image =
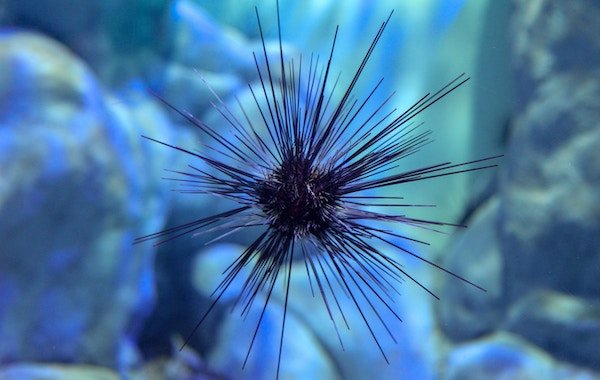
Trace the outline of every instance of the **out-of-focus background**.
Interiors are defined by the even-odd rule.
[[[253,237],[249,234],[232,235],[218,243],[205,245],[208,237],[180,239],[157,249],[150,243],[131,245],[134,238],[223,210],[227,205],[210,197],[175,193],[163,170],[184,168],[191,159],[141,138],[143,134],[192,149],[202,149],[208,138],[166,109],[151,93],[155,92],[214,127],[225,129],[203,77],[226,103],[251,102],[247,84],[259,81],[251,54],[261,48],[253,5],[258,5],[270,54],[277,54],[275,1],[203,0],[0,0],[0,379],[269,379],[274,377],[282,306],[281,292],[275,295],[245,371],[240,370],[254,325],[227,311],[236,292],[234,288],[181,353],[180,345],[210,303],[209,296],[225,268]],[[435,142],[403,164],[407,167],[505,154],[498,169],[426,181],[390,189],[418,203],[435,203],[438,207],[409,215],[469,224],[469,228],[442,234],[414,230],[412,236],[430,241],[432,246],[411,248],[488,289],[485,294],[409,257],[399,256],[406,270],[433,288],[442,298],[438,301],[407,281],[395,306],[405,322],[391,324],[400,342],[381,341],[391,362],[387,366],[359,316],[349,313],[351,331],[344,331],[342,351],[320,299],[310,296],[304,276],[294,276],[281,374],[286,379],[600,379],[600,33],[600,3],[592,0],[387,0],[383,1],[281,0],[281,16],[285,57],[327,55],[335,27],[341,25],[332,68],[347,84],[381,23],[394,8],[394,15],[358,86],[366,91],[383,76],[385,80],[378,102],[397,90],[390,107],[401,109],[465,71],[472,81],[418,118],[434,131]]]

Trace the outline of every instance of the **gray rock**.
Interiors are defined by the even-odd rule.
[[[197,117],[201,117],[204,114],[212,107],[211,103],[219,105],[219,103],[213,92],[218,96],[226,99],[232,94],[238,91],[243,85],[239,77],[233,74],[223,74],[197,70],[176,63],[172,63],[166,68],[161,84],[157,85],[161,88],[161,95],[172,104],[178,108],[189,112]],[[182,121],[189,129],[196,128],[189,123]],[[224,124],[224,119],[219,121]]]
[[[220,274],[243,253],[245,248],[243,246],[232,244],[220,243],[222,244],[214,244],[204,249],[197,254],[194,260],[193,267],[193,282],[196,289],[205,297],[209,297],[217,288],[225,276]],[[243,268],[240,273],[228,288],[228,290],[221,296],[221,300],[225,303],[235,301],[241,290],[245,279],[250,273],[249,268]]]
[[[176,337],[172,341],[172,353],[168,356],[162,356],[154,358],[144,363],[143,367],[139,367],[134,370],[128,372],[126,378],[132,380],[228,380],[228,378],[214,371],[207,367],[203,358],[188,345],[182,348],[183,342],[182,338]]]
[[[596,127],[600,114],[599,45],[596,37],[600,32],[600,25],[592,20],[600,16],[600,8],[596,2],[581,0],[566,4],[542,0],[533,2],[515,0],[511,27],[516,97],[516,117],[510,144],[503,166],[497,218],[497,233],[490,224],[491,235],[482,232],[480,239],[499,246],[501,255],[494,272],[480,271],[488,274],[500,291],[500,307],[507,310],[504,316],[484,306],[481,320],[472,317],[476,314],[460,312],[442,304],[441,318],[448,325],[457,324],[460,328],[444,329],[451,336],[464,325],[469,333],[457,338],[471,338],[498,327],[501,318],[501,325],[547,351],[555,357],[579,365],[595,367],[598,359],[591,342],[599,340],[596,299],[600,291],[600,236],[600,195],[598,191],[600,167],[600,130]],[[503,361],[502,356],[520,358],[521,347],[508,355],[488,351],[497,343],[489,343],[494,337],[458,347],[450,356],[461,365],[449,367],[449,378],[496,378],[500,376],[534,378],[569,378],[573,376],[588,377],[587,371],[560,363],[550,372],[548,363],[536,369],[544,360],[514,359]],[[497,364],[504,362],[517,369],[508,371]],[[475,349],[474,354],[464,350]]]
[[[160,246],[155,260],[157,304],[145,326],[139,341],[144,346],[145,354],[149,356],[169,353],[170,340],[173,334],[187,336],[196,324],[199,315],[203,313],[208,301],[207,296],[200,293],[194,287],[194,260],[199,249],[204,249],[207,242],[221,234],[217,232],[198,235],[187,234]],[[164,225],[155,227],[154,232],[174,227],[218,213],[231,208],[231,202],[206,194],[184,193],[177,192],[187,186],[165,178],[181,178],[182,176],[169,172],[158,173],[156,179],[162,178],[163,185],[172,190],[169,205],[167,219]],[[199,159],[166,147],[156,146],[160,149],[174,154],[173,160],[162,169],[190,171],[189,165],[207,171],[213,171]],[[170,142],[190,150],[204,149],[202,140],[197,132],[185,127],[178,126]],[[202,333],[194,335],[190,343],[191,346],[201,350],[211,344]],[[223,240],[228,243],[237,238],[237,234]],[[158,135],[158,139],[162,140],[162,136]],[[158,144],[147,142],[153,146]],[[161,240],[154,240],[155,244]]]
[[[201,120],[207,122],[206,115],[217,114],[216,123],[208,123],[213,127],[222,126],[229,128],[228,122],[210,104],[221,106],[218,96],[236,116],[240,120],[246,121],[234,97],[241,96],[248,91],[247,83],[258,82],[258,75],[253,55],[254,51],[263,76],[267,80],[263,48],[260,40],[249,40],[234,29],[217,24],[204,10],[194,2],[187,0],[179,0],[174,5],[174,28],[173,51],[171,60],[157,77],[153,79],[153,86],[174,105],[191,113]],[[281,77],[279,62],[279,43],[265,36],[267,55],[271,63],[271,74],[275,82]],[[283,47],[285,59],[297,58],[298,54],[289,46],[284,43]],[[255,108],[254,100],[249,98],[250,102],[241,102],[248,111]],[[255,89],[260,89],[260,83],[253,83]],[[252,120],[261,120],[259,115]]]
[[[5,7],[4,24],[40,32],[59,40],[83,58],[93,68],[104,83],[113,85],[126,83],[130,78],[146,75],[160,57],[168,54],[172,43],[170,9],[173,0],[131,1],[120,0],[75,2],[66,0],[6,0]]]
[[[497,198],[493,198],[480,209],[468,223],[469,227],[455,242],[448,250],[445,256],[444,263],[445,268],[460,275],[486,289],[486,293],[469,285],[461,283],[454,278],[441,273],[442,282],[439,306],[439,322],[445,335],[454,340],[466,340],[475,338],[494,330],[502,320],[504,313],[502,270],[502,260],[496,231],[499,202]]]
[[[588,300],[548,291],[537,291],[530,294],[512,307],[507,323],[507,328],[543,348],[558,359],[571,362],[580,365],[600,369],[600,355],[597,346],[600,341],[600,302]]]
[[[557,368],[555,372],[555,378],[559,379],[582,380],[596,380],[600,379],[600,372],[591,370],[584,368],[578,367],[571,365],[562,363],[558,363]]]
[[[324,355],[342,378],[367,378],[377,373],[377,379],[396,379],[399,373],[408,378],[435,379],[436,343],[433,326],[431,297],[411,283],[396,286],[403,296],[393,294],[393,303],[389,303],[405,322],[399,322],[382,306],[378,306],[379,312],[399,343],[394,343],[355,286],[352,287],[370,324],[390,362],[386,363],[355,305],[337,284],[333,276],[329,276],[350,329],[346,327],[329,292],[327,296],[343,343],[342,347],[313,277],[314,297],[311,292],[304,264],[300,261],[293,265],[288,308],[288,313],[302,328],[287,325],[284,343],[294,347],[307,338],[303,335],[312,336],[302,354],[293,350],[300,348],[284,348],[282,365],[296,365],[294,355],[309,361],[301,372],[314,371],[323,364],[313,363],[313,355]],[[213,312],[221,323],[225,320],[219,340],[207,335],[207,339],[218,342],[209,362],[214,369],[224,369],[232,367],[236,370],[241,366],[258,317],[254,310],[244,323],[239,316],[239,308],[230,315],[228,306],[236,300],[250,268],[245,268],[223,296]],[[250,359],[256,368],[245,372],[232,372],[235,379],[239,376],[257,376],[263,373],[268,377],[273,370],[277,359],[270,356],[276,354],[281,320],[281,305],[286,301],[282,286],[275,286],[261,332]],[[243,250],[241,246],[218,244],[200,253],[195,261],[195,284],[200,293],[207,295],[213,292],[223,278],[220,273],[236,259]],[[407,262],[407,270],[418,279],[428,283],[425,269]],[[252,360],[259,360],[252,355],[263,352],[264,357],[258,363]],[[210,321],[199,330],[215,329]],[[262,306],[260,298],[253,306],[253,310]],[[295,377],[290,374],[290,378],[309,378],[301,375]]]
[[[397,379],[400,373],[403,378],[416,379],[434,379],[436,375],[435,363],[439,352],[436,348],[439,342],[435,334],[433,306],[434,299],[411,281],[405,278],[401,283],[392,282],[399,293],[389,290],[390,298],[381,295],[402,320],[398,320],[362,282],[361,287],[375,307],[398,343],[394,342],[361,294],[356,285],[349,281],[349,285],[389,361],[389,365],[384,359],[354,302],[342,288],[338,279],[328,271],[328,276],[348,325],[344,321],[336,305],[323,275],[319,276],[325,291],[340,337],[336,333],[314,277],[312,277],[313,296],[304,263],[299,260],[293,267],[290,289],[289,308],[307,324],[336,363],[343,378],[352,379],[370,378],[375,374],[378,379]],[[433,269],[403,254],[380,246],[383,253],[398,260],[407,272],[426,286],[432,288],[431,274]],[[283,288],[275,287],[273,296],[282,303],[284,299]],[[416,253],[423,254],[415,246]]]
[[[450,380],[477,380],[481,379],[498,380],[506,380],[511,379],[524,380],[553,379],[554,363],[550,356],[519,339],[508,334],[497,334],[475,342],[457,346],[450,354],[443,373],[443,378]]]
[[[260,329],[245,368],[242,368],[256,324],[260,316],[265,299],[259,295],[251,308],[246,321],[239,316],[239,312],[225,314],[224,323],[219,332],[217,340],[218,344],[209,354],[208,363],[211,367],[235,379],[266,379],[275,377],[277,365],[283,308],[277,301],[271,300],[262,319]],[[283,341],[280,374],[281,379],[315,379],[332,380],[341,378],[331,358],[311,331],[294,313],[288,310],[286,321],[286,327]]]
[[[549,0],[532,1],[522,0],[513,0],[513,16],[510,28],[513,32],[511,37],[512,43],[513,68],[515,76],[516,96],[516,105],[519,110],[527,106],[543,82],[565,72],[579,72],[584,75],[590,75],[584,72],[596,69],[600,64],[600,42],[597,37],[600,32],[600,26],[596,21],[600,15],[600,7],[595,0],[577,0],[566,3]],[[568,98],[571,93],[563,93],[564,98]]]
[[[251,268],[244,268],[220,299],[216,307],[211,313],[219,315],[217,324],[212,327],[203,325],[201,329],[210,329],[211,339],[215,344],[210,350],[208,361],[210,367],[235,379],[248,379],[271,378],[275,375],[283,310],[281,298],[273,295],[270,300],[264,316],[246,368],[241,370],[257,322],[265,300],[264,295],[260,294],[254,302],[247,319],[240,317],[241,307],[230,313],[231,306],[236,300]],[[301,300],[294,294],[289,301],[281,364],[281,378],[304,378],[339,379],[338,371],[329,353],[323,348],[321,340],[305,322],[305,314],[309,310],[301,308]],[[226,244],[215,244],[197,255],[194,266],[194,283],[199,292],[205,296],[210,295],[224,278],[221,274],[245,249],[241,246]]]
[[[75,365],[51,364],[27,363],[19,363],[10,365],[4,367],[0,367],[0,378],[4,380],[79,380],[83,379],[106,380],[118,380],[119,376],[111,370],[99,367]]]
[[[3,243],[0,265],[0,361],[28,360],[81,362],[113,367],[123,364],[120,356],[150,306],[153,295],[152,278],[153,247],[147,245],[132,246],[133,238],[148,233],[163,223],[167,190],[158,185],[158,172],[169,157],[142,144],[141,133],[169,134],[167,120],[156,105],[143,99],[125,102],[106,96],[87,67],[60,45],[47,38],[27,33],[5,32],[0,35],[0,98],[4,99],[0,115],[0,166],[3,178],[0,187],[0,239]]]
[[[577,74],[559,75],[550,79],[540,87],[538,96],[521,117],[508,156],[515,158],[506,164],[507,176],[504,185],[500,222],[502,249],[506,259],[505,274],[506,285],[512,298],[517,298],[533,287],[544,287],[580,295],[594,296],[600,293],[600,284],[597,280],[600,274],[600,201],[598,174],[600,170],[600,130],[594,125],[600,116],[600,88],[599,71],[588,76]]]
[[[248,45],[248,41],[241,34],[230,28],[222,28],[204,12],[202,8],[192,1],[186,0],[178,0],[174,5],[173,14],[174,18],[173,25],[174,32],[173,53],[173,61],[188,67],[195,68],[200,70],[224,73],[251,74],[254,70],[254,63],[251,50]]]
[[[600,115],[600,72],[597,68],[600,58],[597,37],[600,32],[600,24],[590,20],[600,18],[600,7],[597,2],[579,0],[565,4],[551,1],[517,2],[513,27],[523,32],[514,34],[515,73],[518,85],[517,98],[520,107],[507,157],[501,202],[500,225],[500,239],[505,260],[505,281],[509,297],[514,300],[527,293],[530,289],[545,288],[580,296],[595,297],[600,293],[600,211],[600,129],[596,126]]]
[[[483,379],[516,379],[523,380],[552,379],[595,380],[600,378],[600,373],[584,368],[575,366],[566,362],[557,361],[546,352],[517,336],[509,333],[502,332],[474,341],[456,346],[451,351],[442,367],[441,374],[442,379],[478,380]]]

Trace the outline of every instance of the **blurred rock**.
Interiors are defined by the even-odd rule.
[[[575,297],[547,291],[539,291],[531,293],[512,307],[507,323],[507,328],[543,348],[558,359],[571,362],[580,365],[600,369],[600,353],[597,348],[600,337],[600,302]]]
[[[239,90],[243,85],[239,77],[232,74],[218,74],[207,71],[199,71],[179,64],[173,63],[166,68],[164,73],[163,82],[158,85],[161,89],[161,96],[179,109],[189,112],[197,117],[201,117],[205,113],[212,107],[210,103],[219,104],[219,103],[212,91],[218,96],[225,99]],[[191,123],[181,120],[181,124],[191,129],[195,128]],[[222,118],[219,123],[226,123]]]
[[[475,378],[596,378],[597,374],[572,364],[597,369],[599,361],[594,343],[600,340],[598,296],[600,292],[600,194],[600,131],[597,127],[600,111],[600,72],[597,68],[600,61],[599,24],[590,20],[600,17],[600,6],[595,1],[579,0],[565,4],[546,0],[532,1],[513,0],[511,35],[516,98],[516,115],[509,148],[503,163],[499,200],[491,217],[498,223],[487,221],[488,226],[474,240],[489,241],[487,249],[473,243],[475,250],[491,252],[498,246],[496,270],[491,272],[481,269],[499,290],[500,298],[493,297],[489,302],[500,307],[495,309],[485,305],[478,321],[475,312],[463,313],[451,307],[452,302],[442,301],[441,316],[446,334],[457,339],[469,339],[501,327],[526,338],[528,342],[498,342],[500,335],[460,346],[451,353],[447,373],[450,378],[464,379]],[[554,362],[544,354],[542,358],[529,344],[535,344],[563,362]],[[463,242],[468,241],[469,231],[463,236]]]
[[[4,241],[0,260],[0,361],[28,360],[81,362],[119,368],[129,355],[121,356],[150,306],[154,291],[152,265],[154,249],[148,245],[132,246],[133,238],[149,233],[163,224],[167,191],[160,185],[158,172],[169,159],[169,155],[142,144],[141,133],[169,136],[169,124],[158,107],[144,98],[128,101],[107,97],[87,67],[60,45],[47,38],[28,33],[4,32],[0,36],[0,98],[4,106],[0,110],[0,240]]]
[[[251,51],[248,46],[248,41],[233,29],[222,27],[213,20],[195,2],[187,0],[179,0],[174,3],[173,12],[174,36],[173,61],[189,67],[205,71],[242,74],[253,74],[254,64]]]
[[[444,263],[445,268],[484,288],[485,292],[463,283],[453,277],[440,273],[442,280],[439,308],[439,322],[445,335],[454,340],[466,340],[476,338],[494,330],[502,320],[504,313],[502,271],[503,264],[496,231],[499,202],[497,198],[493,198],[477,211],[473,218],[467,222],[468,228],[462,235],[446,252]]]
[[[132,380],[228,380],[228,377],[222,375],[208,368],[203,358],[188,345],[183,346],[183,340],[178,337],[172,338],[172,352],[170,356],[161,356],[153,359],[145,363],[143,367],[135,371],[130,371],[128,374]]]
[[[101,20],[98,16],[104,8],[101,1],[74,2],[67,0],[6,0],[2,4],[8,21],[16,25],[33,29],[46,34],[60,40],[67,40],[81,37],[82,32],[86,33],[95,32],[100,28]]]
[[[600,16],[600,5],[595,0],[577,0],[566,3],[549,0],[528,1],[524,0],[513,0],[513,16],[510,29],[513,33],[511,37],[513,62],[517,100],[515,104],[521,110],[529,106],[531,101],[539,97],[539,88],[546,81],[567,72],[593,78],[589,71],[597,69],[600,64],[600,41],[597,37],[600,32],[600,26],[596,21]],[[569,101],[571,93],[564,93],[555,95]],[[554,136],[561,135],[558,131],[548,126]],[[553,119],[558,111],[548,117]]]
[[[592,21],[600,17],[600,4],[592,1],[578,0],[566,4],[549,1],[517,1],[513,23],[513,39],[519,111],[511,143],[508,150],[500,209],[500,240],[505,262],[505,281],[509,297],[515,301],[532,289],[544,288],[586,297],[597,297],[600,291],[600,218],[600,130],[597,126],[600,118],[600,72],[597,67],[600,60],[600,46],[597,37],[600,33],[600,24]]]
[[[600,17],[600,4],[587,0],[576,0],[568,4],[546,0],[532,2],[514,0],[511,35],[516,97],[515,122],[502,173],[498,222],[498,237],[503,259],[503,286],[509,311],[505,326],[557,357],[575,364],[597,368],[598,358],[591,342],[599,340],[597,298],[600,293],[600,180],[600,131],[597,127],[600,116],[600,43],[597,38],[600,33],[600,24],[592,21]]]
[[[171,350],[170,340],[173,335],[177,334],[187,338],[200,318],[211,303],[206,294],[199,292],[194,286],[195,279],[193,262],[197,246],[202,244],[199,240],[188,237],[182,237],[163,247],[157,256],[156,261],[157,306],[145,324],[140,339],[140,343],[146,356],[151,357],[170,354]],[[190,338],[189,345],[203,354],[215,343],[213,334],[214,326],[218,325],[219,307],[205,320],[204,327],[198,331]]]
[[[506,380],[512,379],[525,380],[551,379],[594,380],[600,379],[600,373],[555,360],[552,356],[526,341],[514,335],[507,333],[497,333],[486,338],[455,346],[450,353],[442,371],[442,379],[455,380],[476,380],[483,379],[495,380],[499,379]]]
[[[227,378],[209,369],[203,359],[192,349],[186,345],[184,347],[184,341],[180,338],[172,340],[173,355],[166,365],[164,371],[166,380],[214,380],[225,379]]]
[[[144,353],[148,357],[170,354],[170,341],[173,334],[187,336],[194,326],[206,306],[206,297],[198,293],[193,284],[193,261],[199,248],[203,248],[207,240],[215,236],[210,235],[194,237],[193,234],[187,234],[159,246],[155,261],[156,307],[144,325],[140,340]],[[155,177],[171,190],[171,199],[167,216],[164,226],[157,226],[153,232],[157,232],[163,229],[175,227],[219,212],[223,206],[221,201],[206,194],[180,193],[177,189],[183,189],[186,185],[165,178],[181,178],[182,176],[164,170]],[[174,154],[173,160],[161,169],[187,171],[191,170],[187,165],[191,165],[202,170],[207,170],[207,165],[200,160],[181,152],[177,152],[170,148],[161,146],[153,142],[146,143],[153,147]],[[193,151],[201,148],[202,142],[195,131],[182,127],[177,127],[172,137],[168,142]],[[197,334],[189,344],[200,351],[207,345],[203,334]],[[151,245],[161,241],[160,239],[147,243]],[[162,136],[156,135],[158,139],[162,140]]]
[[[478,380],[482,379],[491,380],[506,380],[510,379],[525,380],[552,379],[554,363],[549,355],[508,334],[503,333],[470,343],[458,346],[450,353],[443,378],[450,380]]]
[[[207,340],[216,343],[210,348],[208,363],[210,367],[235,379],[248,379],[271,378],[275,376],[283,310],[282,305],[283,299],[274,295],[270,299],[246,368],[242,371],[242,365],[264,303],[264,295],[258,295],[247,318],[240,317],[240,306],[230,313],[231,306],[236,300],[251,268],[242,270],[211,312],[212,316],[199,328],[198,333],[210,334]],[[306,378],[335,379],[339,378],[337,368],[328,352],[324,350],[320,337],[315,336],[310,326],[305,323],[306,313],[314,312],[309,305],[305,308],[300,307],[302,300],[294,295],[289,301],[281,365],[281,378]],[[221,273],[243,252],[243,247],[229,244],[217,244],[198,254],[195,264],[194,278],[197,289],[206,297],[212,293],[224,277]]]
[[[225,277],[222,272],[240,256],[246,250],[243,246],[232,244],[217,243],[210,246],[199,252],[195,258],[193,268],[193,283],[196,289],[207,298],[214,292]],[[236,278],[221,297],[222,302],[233,302],[241,292],[244,281],[250,273],[250,268],[247,267],[242,269]]]
[[[559,379],[580,380],[600,380],[600,372],[594,371],[584,368],[573,366],[568,364],[560,363],[557,368],[555,372],[555,378]]]
[[[464,67],[462,69],[471,74],[473,83],[468,86],[473,88],[472,101],[472,122],[469,134],[467,147],[472,151],[473,157],[478,158],[504,153],[508,137],[508,131],[512,123],[514,103],[514,93],[511,66],[510,19],[512,7],[511,0],[494,0],[487,2],[484,13],[480,16],[481,24],[481,29],[477,37],[478,46],[476,54],[476,59],[473,69]],[[502,167],[502,158],[498,170],[488,170],[472,173],[469,177],[469,186],[471,194],[479,195],[471,199],[471,203],[476,202],[478,197],[484,197],[498,190],[498,174]],[[462,136],[462,143],[466,143],[467,137]],[[448,65],[448,61],[443,61],[442,66]],[[450,67],[459,67],[454,64]]]
[[[365,284],[357,280],[373,305],[377,308],[382,320],[380,320],[363,297],[357,285],[348,280],[351,289],[381,347],[389,361],[389,365],[385,360],[355,303],[342,286],[338,277],[326,269],[328,279],[337,298],[344,317],[340,313],[324,276],[321,271],[319,276],[339,332],[339,339],[324,302],[317,283],[312,274],[312,282],[313,296],[303,261],[299,260],[293,267],[290,287],[289,310],[293,311],[312,331],[335,362],[342,378],[369,378],[376,374],[378,380],[397,379],[399,374],[408,379],[435,379],[437,356],[439,352],[436,348],[439,342],[435,335],[433,313],[433,298],[422,289],[405,277],[402,282],[390,281],[400,294],[389,289],[389,297],[379,294],[403,321],[398,320],[368,288]],[[433,290],[430,276],[432,269],[400,252],[396,252],[385,247],[379,247],[384,254],[397,260],[409,274]],[[273,298],[282,304],[284,300],[283,287],[278,286],[273,290]],[[380,321],[383,320],[398,343],[394,342]]]
[[[205,114],[218,114],[217,122],[208,124],[212,126],[223,125],[229,128],[228,122],[212,107],[211,103],[222,106],[216,96],[221,99],[239,120],[245,120],[234,97],[248,91],[247,83],[258,82],[258,75],[253,55],[254,51],[265,81],[267,77],[262,43],[258,40],[249,40],[234,29],[219,25],[195,2],[187,0],[178,0],[173,7],[173,24],[174,34],[173,49],[170,61],[158,75],[152,79],[152,84],[162,96],[180,109],[186,110],[206,123]],[[279,43],[273,40],[273,35],[265,36],[265,46],[271,65],[271,74],[275,82],[281,77],[279,61]],[[296,51],[284,43],[283,47],[285,59],[298,58]],[[247,111],[255,108],[254,100],[249,98],[250,102],[241,102]],[[252,83],[256,90],[261,84]]]
[[[332,275],[328,275],[350,329],[347,329],[328,289],[327,295],[343,344],[342,348],[314,278],[312,279],[313,297],[303,261],[299,261],[293,265],[288,308],[288,315],[292,315],[313,338],[306,351],[318,349],[332,364],[341,378],[366,378],[375,373],[378,379],[396,379],[399,373],[408,378],[435,379],[437,354],[433,325],[431,297],[414,284],[395,284],[402,296],[392,293],[393,301],[387,301],[405,322],[400,322],[376,300],[371,299],[399,343],[393,342],[356,287],[352,286],[376,336],[390,361],[388,366],[351,298],[346,295]],[[236,370],[240,368],[257,320],[256,312],[245,320],[239,317],[240,308],[229,314],[230,306],[236,299],[251,269],[249,264],[235,279],[196,334],[205,334],[204,343],[216,342],[216,347],[209,347],[211,367],[236,376],[254,376],[250,374],[225,371],[226,351],[231,349],[234,358],[230,365]],[[221,274],[243,251],[243,246],[228,244],[214,244],[197,255],[194,266],[194,282],[197,290],[206,297],[212,293],[224,278]],[[267,345],[262,348],[254,347],[250,360],[261,352],[270,355],[276,354],[278,332],[280,328],[281,308],[285,300],[283,286],[275,286],[267,313],[270,318],[261,329],[256,344]],[[411,274],[429,286],[426,274],[428,270],[408,259],[406,265]],[[295,336],[297,329],[287,324],[284,346],[304,338]],[[273,369],[273,360],[264,358],[258,364],[267,377]],[[291,353],[284,348],[282,367],[287,360],[296,366],[294,359],[300,353]],[[223,328],[222,335],[218,338],[213,334]],[[326,290],[325,279],[321,274],[320,278]],[[261,307],[259,299],[253,308]],[[369,295],[369,290],[363,285],[363,290]],[[312,366],[302,371],[314,371]],[[210,305],[205,302],[204,311]],[[218,351],[218,360],[213,356]],[[202,313],[196,316],[197,322]]]
[[[5,380],[79,380],[83,379],[106,380],[118,380],[119,376],[115,372],[99,367],[56,364],[21,363],[0,367],[0,379]]]
[[[106,85],[122,84],[131,78],[146,75],[160,57],[167,55],[172,44],[171,25],[169,17],[172,0],[110,0],[106,1],[88,0],[84,2],[64,0],[6,0],[3,24],[40,32],[60,41],[66,45],[87,62]]]
[[[536,98],[518,120],[518,125],[508,156],[515,158],[506,164],[507,175],[502,198],[501,227],[501,242],[506,261],[505,280],[511,298],[518,298],[532,288],[541,287],[584,296],[597,296],[600,292],[600,226],[600,153],[600,130],[596,126],[600,113],[600,70],[588,76],[580,74],[558,75],[548,80],[540,87]]]
[[[245,368],[242,368],[252,337],[264,303],[264,297],[259,295],[251,307],[248,317],[244,320],[237,309],[232,313],[225,314],[224,324],[219,331],[216,346],[211,352],[208,361],[210,366],[234,379],[262,379],[273,378],[276,372],[283,308],[277,301],[271,300],[262,318],[261,327]],[[330,357],[310,330],[293,312],[288,311],[286,319],[286,328],[283,342],[280,375],[281,379],[315,379],[332,380],[341,378]]]

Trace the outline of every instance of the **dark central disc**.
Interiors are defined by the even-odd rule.
[[[313,167],[307,159],[302,157],[292,157],[287,159],[265,179],[259,185],[257,190],[260,205],[270,221],[271,227],[286,235],[292,235],[296,237],[302,237],[310,234],[318,236],[324,233],[332,223],[334,215],[336,188],[325,171]]]

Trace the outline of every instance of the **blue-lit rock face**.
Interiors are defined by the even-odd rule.
[[[226,318],[218,334],[218,344],[210,353],[208,361],[212,368],[235,379],[265,379],[272,378],[277,368],[278,353],[280,337],[281,319],[283,308],[279,303],[270,304],[262,319],[260,333],[257,337],[245,368],[242,368],[253,332],[252,323],[258,319],[261,313],[265,297],[259,296],[249,312],[247,321],[243,323],[238,313],[230,314],[225,314]],[[289,313],[286,319],[286,331],[282,348],[282,359],[280,371],[281,378],[292,378],[336,380],[341,378],[331,358],[307,325],[293,313]]]
[[[304,264],[300,262],[293,266],[290,284],[290,293],[283,351],[282,376],[288,373],[299,378],[340,379],[364,379],[376,374],[378,379],[396,379],[399,373],[409,379],[436,379],[435,363],[439,358],[435,348],[438,342],[434,333],[432,301],[420,288],[412,287],[408,284],[400,289],[401,295],[392,293],[394,305],[403,321],[399,321],[392,315],[379,310],[398,343],[394,343],[383,327],[373,321],[372,326],[390,362],[386,363],[352,300],[332,276],[331,280],[349,327],[344,322],[329,295],[333,314],[344,346],[341,345],[316,284],[313,278],[314,296],[306,274]],[[214,319],[225,322],[217,329],[219,338],[211,345],[207,341],[208,365],[237,379],[269,378],[275,371],[285,296],[281,283],[275,287],[245,371],[240,371],[265,299],[261,297],[255,301],[247,318],[240,317],[242,306],[229,313],[250,271],[243,270],[222,297],[215,313],[216,317],[208,320],[208,326],[215,326]],[[242,253],[244,247],[228,244],[219,244],[199,252],[195,260],[194,279],[198,292],[206,297],[214,291],[223,278],[220,274]],[[410,265],[411,274],[427,283],[426,273]],[[376,318],[365,301],[359,301],[367,316]],[[358,292],[352,284],[353,291]]]
[[[208,364],[214,369],[235,379],[254,379],[271,378],[276,370],[283,309],[283,300],[279,294],[270,299],[269,305],[262,319],[261,326],[245,369],[242,368],[254,331],[265,301],[263,295],[256,299],[246,319],[240,316],[241,307],[230,313],[231,306],[235,303],[246,277],[250,272],[244,270],[222,297],[215,313],[216,318],[209,319],[208,324],[217,328],[210,334],[219,338],[212,342],[205,342],[208,353]],[[310,323],[306,322],[307,315],[314,313],[315,309],[309,305],[302,305],[301,300],[294,295],[289,306],[283,350],[283,359],[281,365],[281,378],[315,378],[332,380],[341,378],[338,369],[331,354],[322,343],[322,336],[315,334]],[[193,279],[199,293],[205,297],[211,294],[222,279],[221,272],[243,252],[244,247],[231,244],[217,244],[198,253],[194,261]],[[323,324],[330,322],[323,319]],[[214,324],[218,319],[220,323]]]
[[[535,380],[540,379],[569,379],[594,380],[599,378],[598,373],[591,370],[576,366],[564,361],[559,361],[547,352],[517,335],[501,332],[471,342],[458,345],[450,354],[443,366],[441,378],[451,380],[509,379]]]
[[[475,288],[458,283],[454,278],[444,277],[438,310],[439,324],[445,335],[454,340],[463,340],[477,338],[496,329],[504,317],[504,307],[502,273],[502,258],[497,237],[498,199],[494,198],[485,204],[468,223],[470,227],[450,246],[445,255],[444,264],[446,268],[462,275],[486,289],[485,292]]]
[[[163,56],[169,54],[168,50],[172,36],[171,35],[169,12],[172,0],[137,1],[133,2],[117,0],[88,0],[84,2],[64,0],[6,0],[0,6],[0,21],[4,24],[37,31],[62,42],[88,63],[107,86],[121,85],[133,76],[147,75]]]
[[[110,380],[119,380],[117,373],[100,367],[87,366],[48,364],[16,364],[0,368],[0,378],[4,380],[76,380],[87,379]]]
[[[560,291],[583,296],[596,297],[600,292],[600,254],[597,249],[600,245],[600,194],[597,189],[600,184],[600,131],[596,122],[600,116],[600,82],[596,66],[585,71],[581,70],[566,71],[558,70],[543,81],[531,98],[527,98],[528,104],[518,120],[510,153],[517,158],[507,168],[506,189],[502,201],[503,208],[501,237],[509,265],[506,273],[510,288],[510,297],[517,298],[530,287],[540,285]]]
[[[470,228],[449,251],[446,262],[449,267],[480,281],[491,292],[484,297],[473,297],[466,293],[448,290],[440,308],[439,321],[446,336],[455,342],[448,366],[449,378],[555,378],[597,378],[600,367],[600,351],[595,347],[600,340],[600,281],[600,130],[597,123],[600,118],[600,51],[597,37],[600,33],[600,24],[590,21],[600,18],[600,7],[597,2],[581,0],[566,4],[549,1],[515,1],[512,13],[512,51],[515,82],[515,104],[514,121],[502,171],[498,194],[469,222]],[[502,329],[527,340],[508,344],[486,336]],[[524,344],[544,353],[542,357],[523,350]],[[469,343],[457,343],[475,338],[479,340]]]
[[[445,373],[445,378],[451,380],[508,379],[549,379],[553,378],[554,363],[549,355],[519,339],[508,334],[499,334],[476,342],[459,346],[450,354]]]
[[[517,100],[520,106],[508,155],[501,202],[500,225],[500,241],[505,260],[504,271],[507,296],[514,304],[511,328],[557,356],[600,369],[600,351],[593,349],[584,353],[573,333],[582,329],[598,337],[598,315],[594,304],[600,293],[600,131],[597,124],[600,117],[600,53],[597,37],[600,33],[600,24],[590,21],[600,17],[600,6],[597,2],[583,1],[570,2],[568,6],[550,1],[543,1],[535,5],[519,1],[513,22],[523,32],[514,34],[515,74],[521,85]],[[576,305],[589,304],[580,314],[572,310],[565,314],[559,311],[564,304]],[[556,295],[540,297],[531,292],[544,289]]]
[[[254,64],[251,47],[246,39],[240,32],[231,28],[224,28],[213,20],[206,12],[193,1],[187,0],[180,0],[173,3],[172,10],[173,39],[172,60],[177,63],[203,71],[240,74],[244,76],[255,74]]]
[[[107,97],[87,67],[59,44],[45,37],[29,33],[5,32],[0,35],[0,96],[3,105],[0,111],[0,163],[2,179],[0,187],[0,239],[2,243],[0,262],[0,361],[30,360],[39,361],[83,362],[112,366],[118,365],[119,354],[135,324],[134,314],[147,312],[153,291],[152,268],[152,248],[144,246],[131,247],[134,236],[156,229],[163,222],[165,189],[159,185],[158,172],[168,158],[140,143],[139,131],[169,134],[162,111],[142,98],[126,106],[119,100]]]
[[[558,359],[593,368],[599,368],[597,348],[600,332],[600,301],[576,297],[546,290],[531,292],[520,300],[512,309],[507,322],[507,327],[532,342],[550,352]]]

